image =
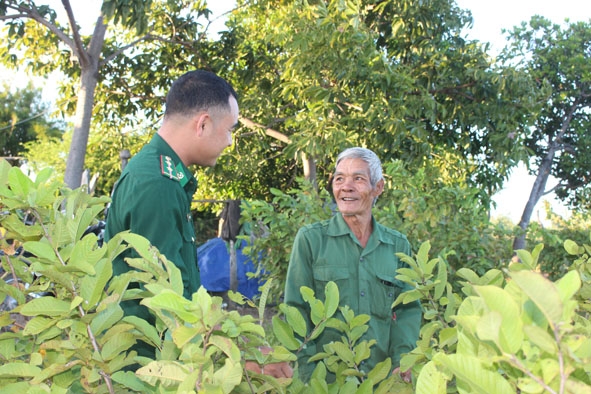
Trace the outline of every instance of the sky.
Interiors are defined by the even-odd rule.
[[[466,36],[470,39],[474,39],[491,44],[491,56],[496,53],[505,45],[505,39],[502,33],[502,29],[510,29],[524,21],[528,21],[534,15],[541,15],[560,25],[567,17],[571,22],[578,21],[591,21],[591,0],[455,0],[459,7],[470,10],[474,19],[472,29],[466,31]],[[518,167],[513,173],[503,189],[493,197],[497,204],[497,208],[493,210],[492,216],[504,216],[517,223],[528,199],[533,184],[534,178],[528,175],[524,167]],[[95,19],[100,1],[72,0],[73,9],[78,18],[90,17]],[[215,16],[233,8],[235,0],[208,0],[209,6]],[[550,195],[546,199],[550,201],[555,211],[566,216],[567,210]],[[541,200],[536,207],[536,211],[532,220],[544,218],[544,205]],[[23,75],[8,75],[3,71],[0,81],[5,80],[13,82],[23,79]],[[61,3],[57,0],[44,1],[40,0],[35,3],[52,3],[56,8],[61,9]],[[551,179],[547,187],[552,187],[557,183]],[[50,92],[55,90],[48,86]]]
[[[541,15],[555,23],[562,24],[567,17],[571,22],[591,20],[591,1],[587,0],[498,0],[494,1],[478,0],[456,0],[459,7],[471,10],[473,18],[473,25],[471,30],[467,32],[468,37],[491,43],[491,52],[496,53],[507,43],[501,29],[511,30],[513,26],[520,25],[522,21],[528,21],[534,15]],[[497,208],[493,210],[492,216],[502,216],[507,217],[515,223],[519,221],[530,194],[535,178],[528,175],[524,166],[520,166],[514,171],[502,190],[494,196],[493,200],[497,203]],[[554,211],[563,216],[568,216],[568,209],[554,198],[553,194],[548,194],[538,203],[531,219],[545,221],[545,210],[543,201],[549,201]],[[548,181],[547,189],[556,185],[557,181],[552,178]]]

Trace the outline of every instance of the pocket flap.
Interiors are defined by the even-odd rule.
[[[320,267],[314,267],[313,271],[314,279],[321,281],[333,281],[347,279],[350,273],[341,266],[322,266]]]

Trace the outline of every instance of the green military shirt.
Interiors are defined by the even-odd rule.
[[[286,279],[285,302],[298,308],[307,319],[308,329],[311,329],[309,305],[303,301],[299,288],[305,286],[313,289],[317,298],[324,301],[324,289],[327,282],[332,281],[338,285],[340,297],[340,306],[348,305],[357,315],[366,314],[370,316],[369,327],[361,340],[375,339],[377,343],[371,349],[372,356],[361,367],[367,373],[379,362],[390,356],[393,368],[398,366],[401,354],[408,352],[416,346],[421,322],[421,308],[418,302],[400,306],[392,310],[392,303],[402,291],[408,290],[408,286],[395,278],[397,269],[408,265],[401,262],[395,254],[401,252],[410,255],[411,251],[409,242],[405,236],[378,223],[373,219],[373,231],[364,249],[345,222],[341,214],[338,213],[330,219],[303,227],[297,233],[292,250]],[[316,363],[307,363],[309,357],[323,350],[323,345],[333,341],[340,341],[342,334],[332,329],[327,329],[321,336],[307,346],[298,356],[298,369],[303,380],[308,381]]]
[[[172,149],[157,133],[153,138],[127,165],[116,185],[107,217],[105,239],[108,240],[121,231],[127,230],[145,237],[181,270],[184,287],[184,296],[190,299],[193,293],[197,291],[200,285],[200,278],[198,270],[194,228],[190,208],[192,198],[198,185],[195,178]],[[114,276],[130,269],[123,259],[131,255],[129,253],[119,256],[113,263]]]

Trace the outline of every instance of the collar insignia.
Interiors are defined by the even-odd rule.
[[[175,165],[173,161],[170,157],[165,155],[160,155],[161,169],[161,174],[171,179],[178,181],[183,186],[188,182],[188,178],[184,172],[183,168],[182,163]]]

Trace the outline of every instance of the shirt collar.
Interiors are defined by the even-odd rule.
[[[175,168],[177,172],[183,172],[185,181],[180,183],[185,189],[190,191],[195,192],[197,187],[197,181],[192,172],[184,164],[180,158],[174,150],[170,146],[159,134],[155,134],[149,143],[150,146],[162,155],[170,157],[175,164]]]
[[[327,231],[327,235],[332,236],[340,236],[350,234],[352,239],[356,239],[354,235],[339,211],[329,220]],[[378,243],[387,243],[392,244],[393,242],[389,237],[385,236],[382,226],[378,223],[372,215],[373,232],[371,234],[365,249],[370,250],[374,249]]]

